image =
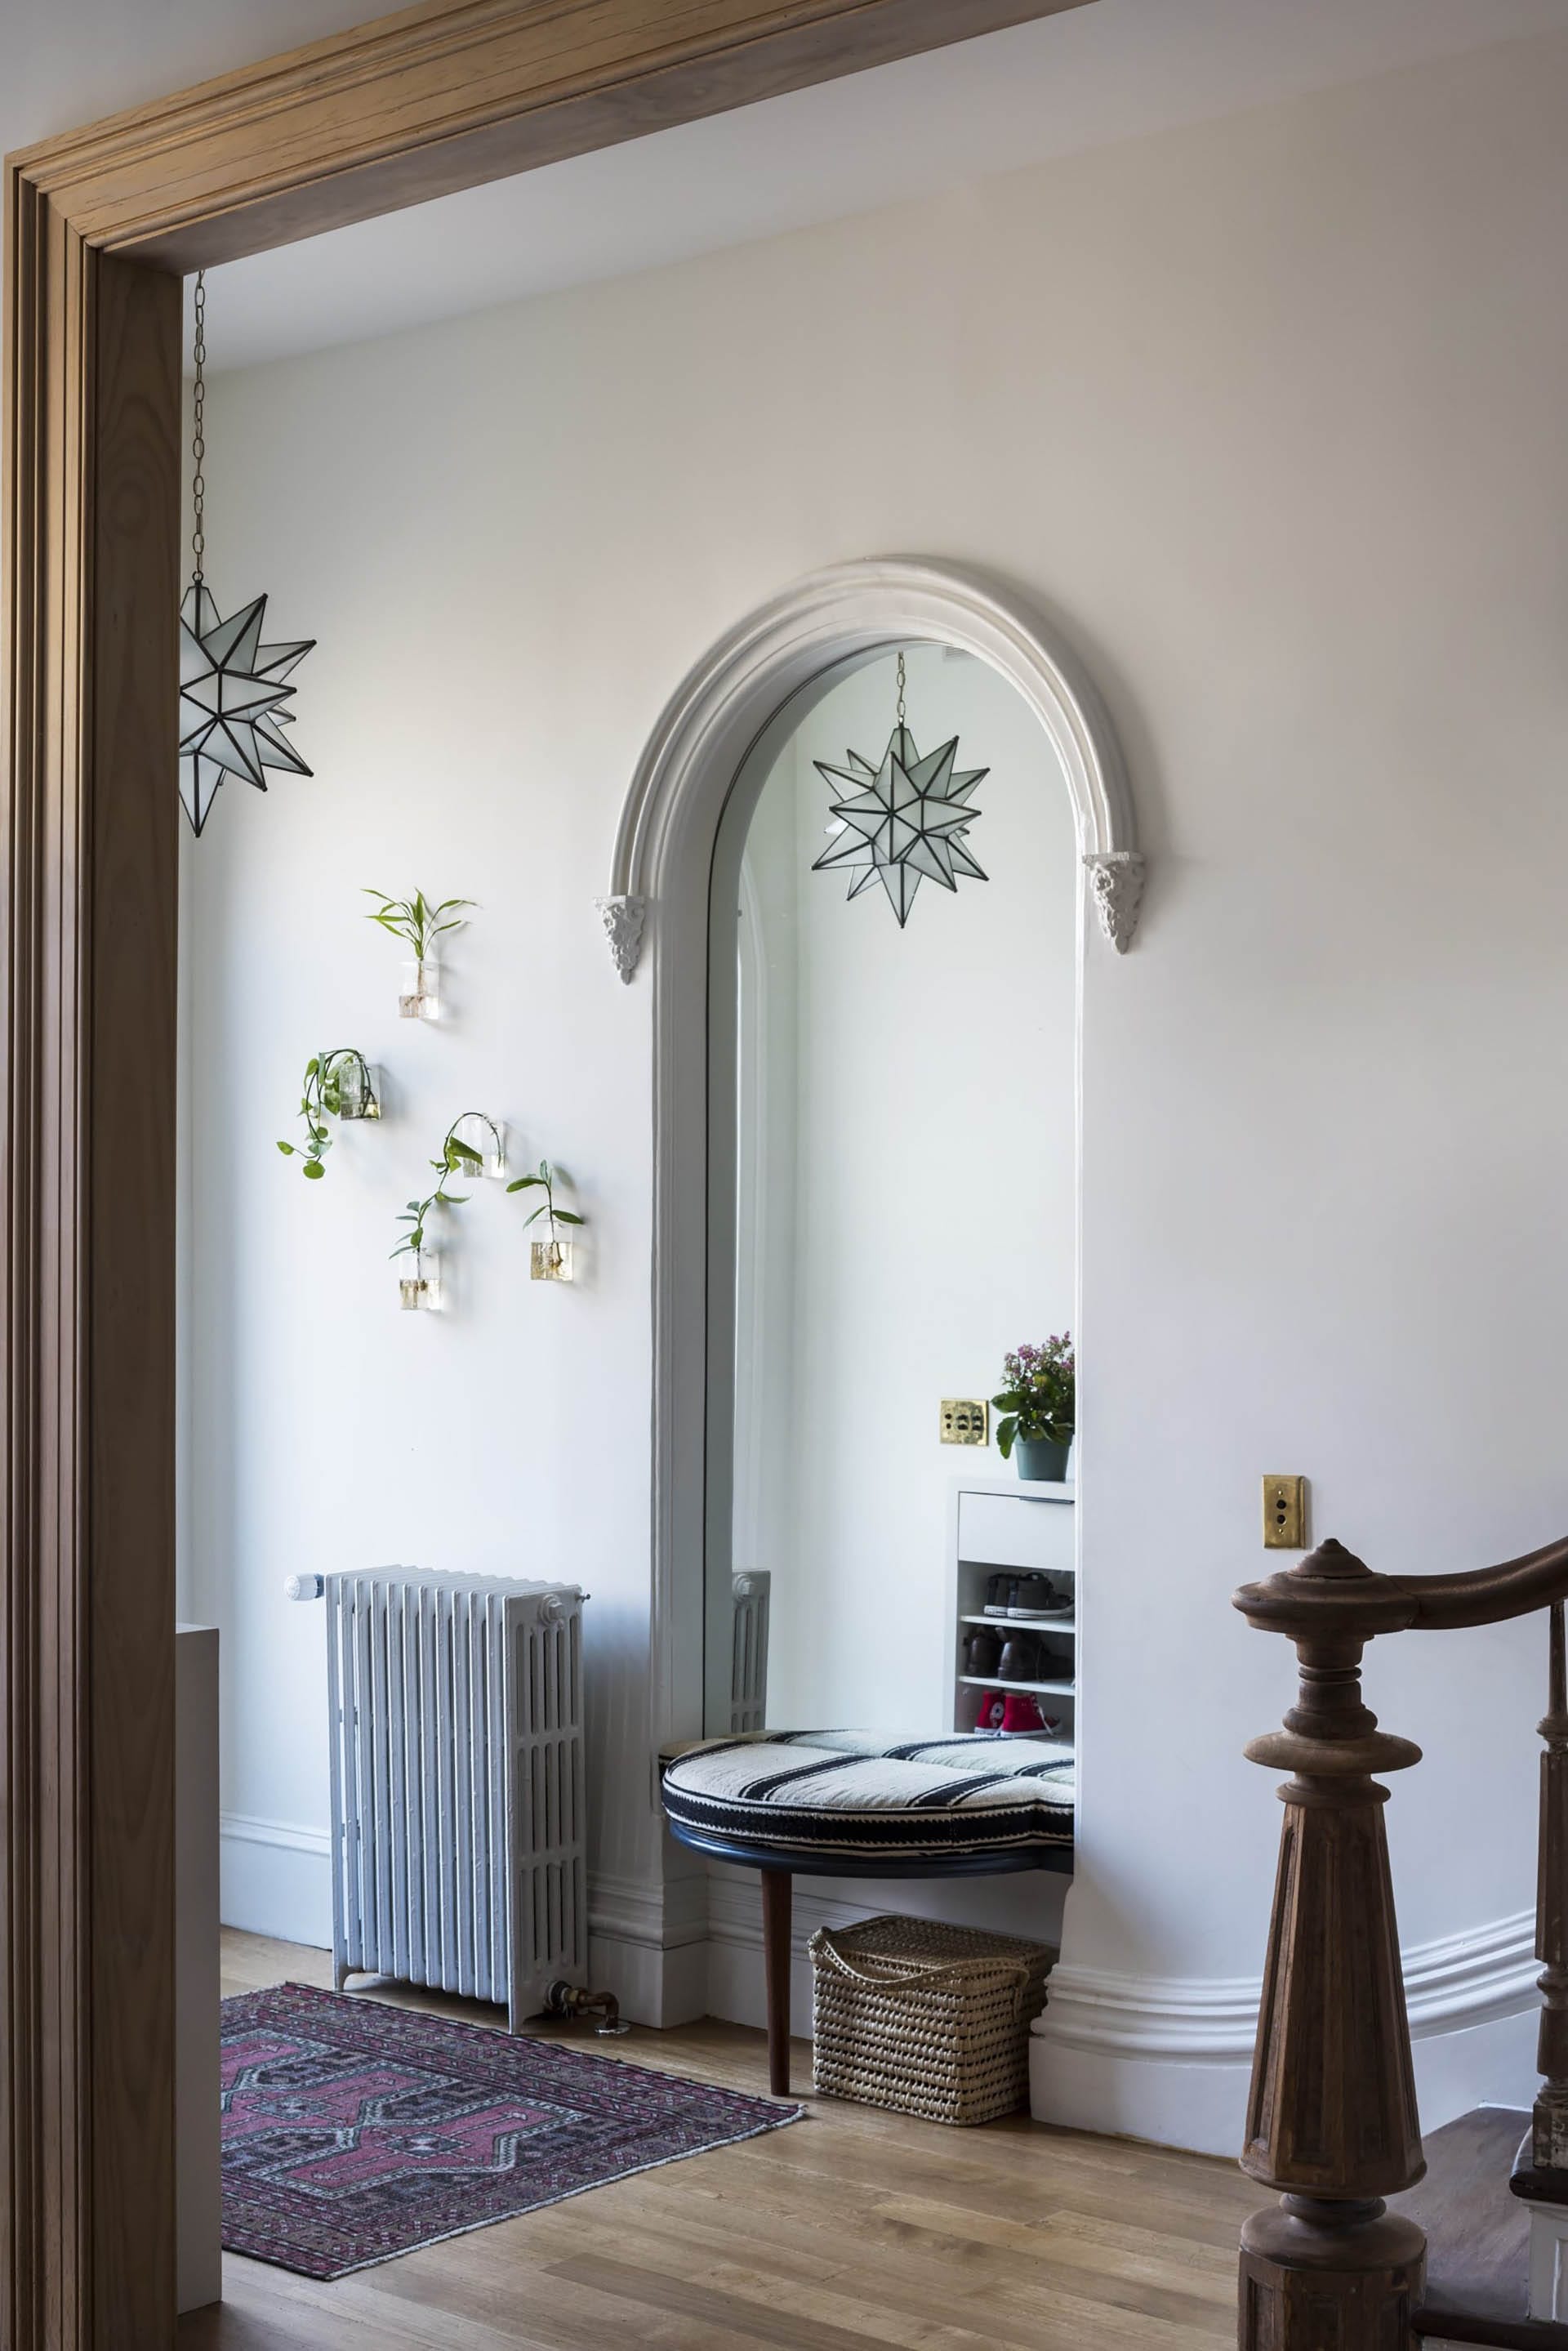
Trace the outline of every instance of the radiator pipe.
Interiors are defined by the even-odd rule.
[[[620,2018],[617,1996],[607,1992],[591,1992],[559,1980],[550,1985],[545,1997],[545,2014],[576,2022],[597,2015],[596,2031],[602,2038],[629,2032],[629,2024]]]

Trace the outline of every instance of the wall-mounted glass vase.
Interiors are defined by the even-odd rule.
[[[439,1255],[427,1249],[418,1256],[407,1259],[400,1273],[400,1303],[402,1311],[439,1311],[441,1306],[441,1270]]]
[[[483,1113],[466,1112],[454,1120],[441,1149],[448,1171],[472,1181],[504,1178],[506,1173],[504,1127]]]
[[[404,961],[399,1003],[400,1017],[434,1021],[440,1018],[441,994],[439,959],[431,955],[421,958]]]
[[[336,1098],[327,1107],[334,1107],[339,1119],[346,1121],[374,1120],[381,1117],[381,1107],[370,1068],[358,1053],[337,1055],[331,1066],[328,1079]]]
[[[570,1281],[574,1280],[574,1254],[572,1238],[568,1233],[547,1229],[545,1235],[532,1238],[530,1249],[530,1277],[535,1280]]]

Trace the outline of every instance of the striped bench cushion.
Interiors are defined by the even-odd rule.
[[[663,1802],[672,1824],[693,1834],[803,1854],[957,1857],[1073,1844],[1074,1752],[1057,1742],[992,1733],[924,1739],[836,1729],[758,1734],[748,1739],[704,1741],[669,1761],[662,1778]]]

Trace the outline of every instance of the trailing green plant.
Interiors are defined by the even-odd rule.
[[[366,917],[411,946],[417,961],[428,960],[436,939],[463,924],[463,911],[476,903],[459,898],[431,904],[420,890],[410,900],[399,901],[376,889],[365,887],[362,893],[378,900],[378,907]]]
[[[446,1188],[447,1179],[481,1165],[479,1155],[448,1131],[437,1156],[428,1163],[438,1175],[437,1186],[424,1198],[409,1201],[396,1221],[410,1228],[389,1255],[392,1259],[408,1253],[414,1259],[416,1277],[420,1272],[427,1240],[426,1225],[436,1209],[452,1209],[466,1204],[471,1196],[450,1193]]]
[[[582,1227],[587,1219],[580,1214],[556,1207],[554,1197],[555,1184],[568,1181],[562,1171],[542,1158],[537,1173],[522,1176],[508,1184],[507,1192],[512,1195],[542,1186],[545,1195],[545,1200],[535,1206],[524,1222],[530,1227],[542,1217],[547,1220],[551,1243],[555,1242],[556,1224]]]
[[[494,1142],[498,1162],[502,1152],[501,1135],[493,1122],[483,1113],[468,1112],[460,1114],[449,1129],[441,1147],[441,1155],[432,1165],[444,1168],[446,1172],[479,1178],[483,1173],[483,1154],[458,1136],[456,1130],[466,1119],[478,1119],[488,1130]]]
[[[313,1056],[306,1063],[298,1115],[304,1123],[306,1138],[304,1145],[280,1139],[276,1147],[282,1155],[303,1157],[302,1174],[308,1179],[320,1180],[325,1175],[324,1158],[332,1143],[325,1120],[329,1116],[341,1116],[345,1072],[357,1071],[366,1106],[359,1115],[375,1118],[380,1115],[367,1061],[358,1049],[343,1048]]]
[[[1009,1458],[1015,1441],[1044,1441],[1070,1445],[1075,1429],[1075,1362],[1070,1332],[1049,1338],[1043,1346],[1025,1344],[1003,1356],[1004,1388],[991,1400],[1004,1416],[997,1424],[996,1437],[1002,1458]]]

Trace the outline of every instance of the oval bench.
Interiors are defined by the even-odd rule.
[[[1072,1873],[1075,1761],[1071,1749],[1051,1740],[990,1732],[921,1739],[836,1729],[763,1733],[700,1742],[666,1759],[660,1792],[670,1831],[682,1844],[716,1859],[761,1871],[771,2089],[779,2095],[789,2089],[790,1970],[793,1876],[931,1878],[1041,1869]]]

